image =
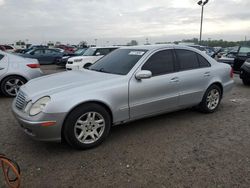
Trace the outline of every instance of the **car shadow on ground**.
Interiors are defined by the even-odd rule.
[[[102,144],[97,147],[92,149],[88,149],[88,151],[93,150],[97,150],[101,148],[99,147],[111,147],[114,143],[118,143],[122,140],[129,135],[130,137],[134,138],[143,133],[145,134],[154,132],[155,129],[168,129],[168,126],[171,126],[176,127],[176,120],[183,118],[186,118],[190,116],[196,115],[200,113],[193,109],[184,109],[186,110],[177,111],[152,117],[134,121],[132,122],[127,123],[114,126],[111,128],[110,133],[106,139]],[[62,153],[72,151],[77,152],[82,150],[75,150],[64,141],[60,142],[43,142],[31,141],[31,143],[37,146],[33,146],[39,148],[44,147],[44,149],[53,151],[62,152]],[[174,123],[170,122],[174,120]],[[205,115],[206,117],[206,114],[202,114]],[[186,126],[185,129],[187,128]]]

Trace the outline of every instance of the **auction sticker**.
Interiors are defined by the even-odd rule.
[[[134,55],[141,56],[146,52],[142,51],[132,51],[128,54],[130,55]]]

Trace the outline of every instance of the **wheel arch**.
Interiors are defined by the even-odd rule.
[[[223,97],[223,92],[224,92],[222,83],[221,83],[217,81],[215,82],[214,82],[211,84],[210,85],[208,88],[212,86],[213,85],[214,85],[218,86],[221,90],[221,97]]]
[[[105,108],[109,114],[111,119],[110,118],[112,125],[113,123],[113,114],[111,109],[105,102],[101,101],[92,100],[90,101],[86,101],[79,104],[78,104],[72,108],[71,109],[67,114],[64,119],[63,122],[63,124],[61,130],[61,138],[64,139],[64,135],[63,132],[65,124],[66,121],[72,111],[77,108],[83,105],[90,104],[96,104],[101,106]]]
[[[9,77],[15,76],[20,77],[26,80],[27,83],[29,79],[28,80],[25,76],[17,74],[7,74],[9,75],[5,75],[0,81],[0,86],[4,80]]]

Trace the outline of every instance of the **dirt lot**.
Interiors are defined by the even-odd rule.
[[[225,97],[218,111],[213,114],[205,115],[189,109],[135,122],[125,125],[113,127],[107,140],[97,148],[85,151],[76,151],[64,144],[56,143],[44,143],[33,141],[21,131],[11,112],[11,105],[12,99],[0,97],[0,153],[4,153],[14,159],[20,164],[22,171],[22,187],[39,187],[43,188],[62,187],[165,187],[193,187],[197,188],[234,187],[250,187],[250,87],[243,86],[240,79],[236,76],[234,89],[229,95]],[[57,72],[53,66],[46,66],[42,68],[48,73]],[[0,188],[5,186],[0,176]]]

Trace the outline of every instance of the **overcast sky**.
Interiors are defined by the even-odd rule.
[[[136,39],[141,43],[145,42],[145,38],[148,37],[150,42],[173,41],[188,38],[199,37],[200,13],[201,7],[197,5],[197,0],[0,0],[0,43],[13,42],[19,39],[24,40],[28,38],[30,42],[39,43],[49,41],[61,41],[71,43],[76,43],[81,40],[86,40],[90,43],[94,43],[94,39],[97,38],[99,44],[112,44],[125,43],[132,39]],[[206,5],[204,15],[204,39],[209,39],[244,40],[246,35],[250,39],[250,0],[212,0]]]

